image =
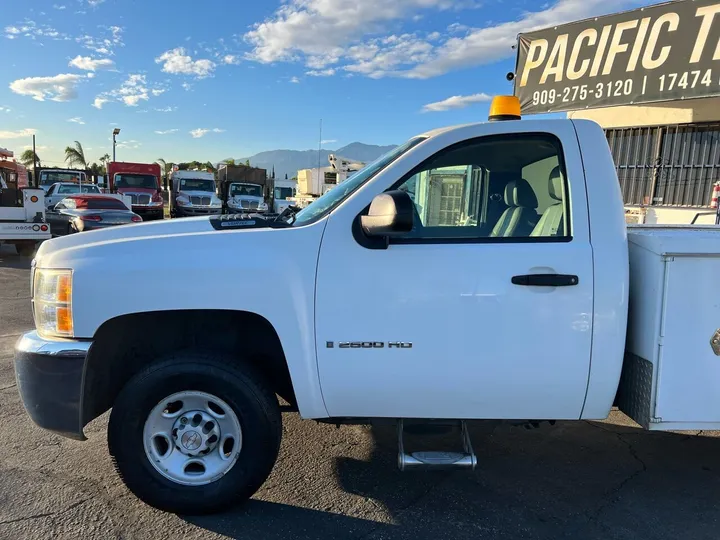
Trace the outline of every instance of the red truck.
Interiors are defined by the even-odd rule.
[[[108,180],[111,193],[119,193],[130,196],[132,200],[132,210],[146,221],[164,218],[161,179],[161,169],[159,164],[149,164],[122,162],[109,162],[108,167]]]

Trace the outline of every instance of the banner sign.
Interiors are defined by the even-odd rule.
[[[686,99],[720,95],[720,0],[680,0],[626,12],[576,22],[552,28],[519,35],[517,67],[515,77],[515,94],[520,100],[522,113],[527,114]]]

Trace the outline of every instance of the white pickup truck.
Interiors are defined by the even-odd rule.
[[[579,120],[494,121],[440,129],[416,137],[375,161],[301,211],[272,221],[253,215],[229,215],[140,224],[61,238],[44,243],[33,262],[33,300],[36,328],[16,344],[15,366],[19,391],[30,417],[43,428],[83,441],[84,425],[112,407],[108,431],[109,449],[120,476],[133,493],[156,508],[183,513],[213,512],[251,496],[266,479],[276,460],[282,432],[279,394],[308,419],[353,423],[396,418],[399,429],[399,462],[401,469],[442,467],[475,468],[476,461],[464,421],[475,419],[544,420],[605,419],[614,403],[650,430],[720,429],[720,304],[714,291],[720,270],[720,230],[711,227],[626,229],[619,185],[603,131],[596,123]],[[437,419],[457,424],[460,435],[457,452],[414,452],[403,447],[403,422]],[[187,287],[191,275],[214,276],[214,286],[197,295]],[[183,272],[165,272],[179,252]],[[148,275],[164,275],[147,294]]]

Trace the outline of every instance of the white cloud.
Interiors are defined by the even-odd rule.
[[[183,47],[179,47],[172,50],[167,51],[155,59],[155,63],[163,63],[162,71],[167,73],[176,74],[192,75],[198,78],[205,78],[211,76],[216,66],[211,60],[205,59],[194,60],[188,55]]]
[[[336,70],[333,68],[326,68],[328,69],[320,70],[311,70],[306,72],[306,75],[318,77],[322,77],[331,76],[335,74]]]
[[[128,140],[126,141],[118,141],[116,145],[118,147],[116,148],[125,149],[138,149],[143,144],[136,140]]]
[[[98,69],[109,68],[115,65],[111,59],[94,59],[90,57],[85,57],[78,55],[69,62],[69,66],[88,71],[95,71]]]
[[[222,60],[224,64],[234,65],[239,63],[240,62],[239,58],[235,55],[229,54],[222,56]]]
[[[111,101],[123,102],[126,106],[136,107],[141,101],[149,101],[151,95],[156,96],[161,94],[167,90],[158,86],[151,88],[144,74],[130,74],[127,79],[123,82],[119,88],[99,94],[92,105],[100,110],[105,103]]]
[[[52,147],[41,145],[36,145],[35,148],[36,151],[40,151],[48,149]],[[33,149],[33,146],[31,145],[24,145],[23,148],[28,150]]]
[[[376,33],[383,28],[381,24],[405,18],[423,9],[446,9],[451,8],[454,0],[397,0],[390,2],[382,0],[292,0],[279,8],[272,17],[257,25],[249,32],[245,34],[245,39],[254,46],[251,58],[264,63],[293,60],[298,53],[309,56],[333,54],[339,56],[345,46],[369,33]],[[308,31],[309,28],[322,29],[318,31]]]
[[[160,112],[173,112],[177,110],[177,107],[175,106],[165,106],[167,107],[158,108],[154,108],[155,111]]]
[[[189,132],[193,138],[200,138],[207,134],[207,133],[211,130],[202,128],[199,128],[192,130]]]
[[[53,7],[54,9],[59,10],[65,10],[67,6],[63,5],[54,4]]]
[[[85,121],[83,121],[81,117],[75,117],[68,119],[68,122],[76,123],[82,125],[86,124],[85,123]]]
[[[0,112],[4,112],[8,113],[11,112],[11,109],[7,107],[4,107],[0,106]]]
[[[36,129],[26,128],[21,130],[13,131],[6,131],[0,130],[0,139],[11,139],[27,137],[31,136],[36,134]]]
[[[511,48],[516,44],[517,34],[545,28],[612,12],[628,4],[628,0],[559,0],[550,7],[541,11],[524,13],[520,19],[483,28],[470,30],[466,36],[451,38],[434,50],[431,58],[404,72],[396,74],[406,77],[423,79],[441,75],[450,71],[467,67],[491,63],[498,60],[514,56],[516,52]]]
[[[452,109],[462,109],[472,104],[490,101],[493,97],[485,93],[472,94],[474,95],[462,96],[457,95],[438,102],[431,103],[424,105],[422,111],[425,112],[435,112],[446,111]]]
[[[103,3],[104,3],[105,0],[87,0],[88,5],[92,6],[90,7],[95,7]]]
[[[21,32],[20,28],[13,26],[7,26],[9,27],[5,27],[5,31],[7,34],[16,35],[21,33]]]
[[[612,12],[632,4],[634,0],[554,0],[550,5],[544,4],[532,12],[525,12],[516,20],[493,24],[483,28],[471,28],[459,23],[452,24],[442,31],[384,34],[391,28],[395,30],[427,11],[477,9],[481,4],[475,0],[397,0],[390,2],[383,0],[287,0],[271,17],[255,25],[243,38],[254,47],[248,58],[263,63],[282,62],[302,62],[309,70],[308,75],[330,74],[331,69],[377,78],[390,76],[423,79],[441,75],[453,70],[490,63],[514,56],[517,34]],[[313,33],[307,28],[322,28]]]
[[[326,140],[321,140],[321,145],[329,144],[338,142],[334,139],[328,139]]]
[[[106,103],[110,101],[109,99],[99,96],[97,96],[94,101],[92,105],[94,107],[98,109],[102,109],[102,106]]]
[[[300,83],[300,79],[298,77],[294,76],[290,78],[290,82],[296,84]]]
[[[156,130],[155,133],[159,135],[163,135],[170,134],[178,132],[178,129],[170,129],[166,130]]]
[[[123,29],[118,26],[101,27],[104,31],[104,35],[96,36],[85,34],[79,36],[75,36],[74,40],[85,48],[101,55],[113,55],[115,48],[124,46],[122,35]]]
[[[192,89],[192,84],[185,82],[180,86],[184,89],[184,90],[189,91]]]
[[[211,132],[217,133],[221,133],[225,131],[224,129],[216,128],[211,129],[207,128],[197,128],[189,132],[193,138],[200,138]]]
[[[357,73],[374,78],[379,78],[393,73],[399,69],[412,66],[430,59],[434,46],[428,41],[414,34],[402,34],[373,39],[360,45],[349,48],[347,52],[347,58],[349,62],[343,69],[352,73]]]
[[[31,96],[34,100],[43,101],[47,99],[54,101],[62,102],[71,100],[77,98],[77,84],[81,81],[85,79],[85,75],[71,74],[61,74],[51,77],[30,77],[13,81],[9,86],[13,92],[22,95]]]

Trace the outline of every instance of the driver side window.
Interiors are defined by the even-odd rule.
[[[415,205],[414,229],[404,237],[393,238],[392,243],[459,241],[501,242],[566,241],[570,239],[566,181],[560,141],[550,134],[529,133],[485,137],[461,143],[438,153],[415,170],[395,188],[407,192]]]

